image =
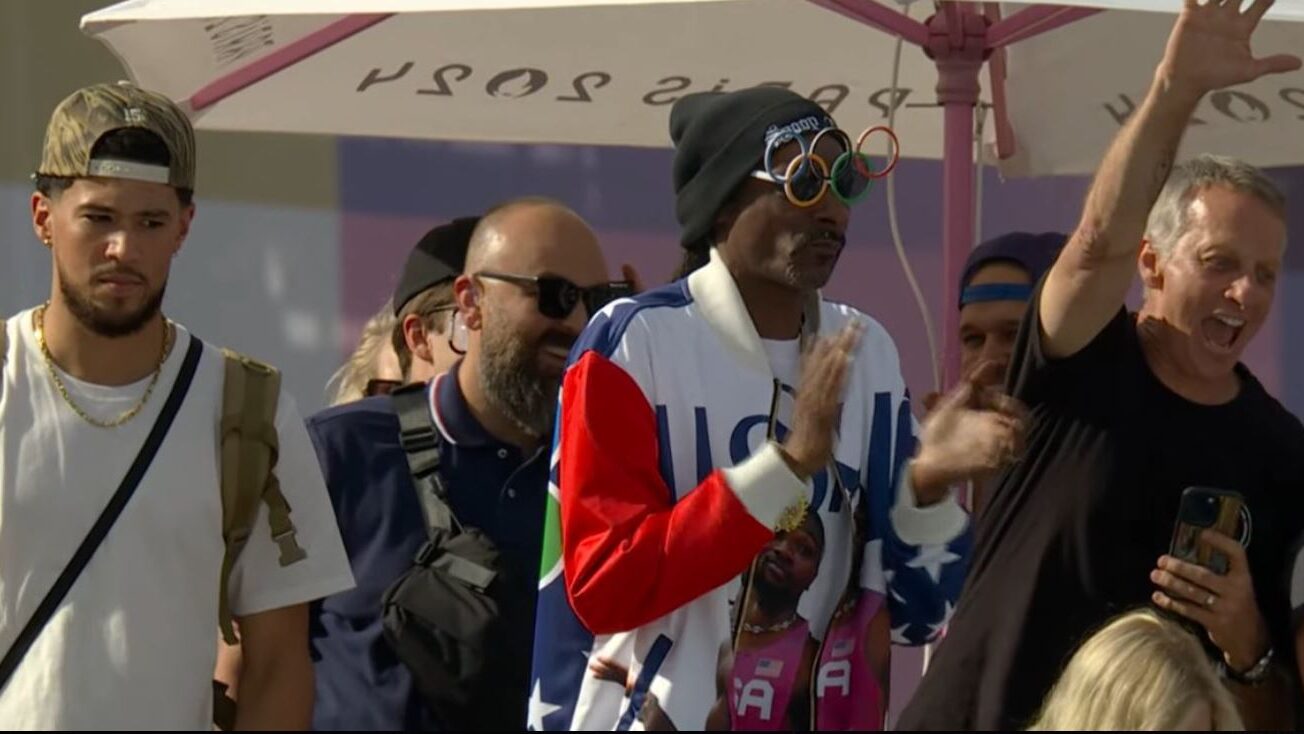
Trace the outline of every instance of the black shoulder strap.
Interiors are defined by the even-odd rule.
[[[430,383],[414,383],[397,389],[390,393],[400,425],[400,442],[405,452],[410,471],[428,529],[448,531],[458,522],[448,505],[447,491],[439,474],[441,439],[438,429],[434,424],[428,397]]]
[[[122,512],[150,465],[166,435],[190,387],[203,347],[202,341],[192,335],[178,375],[168,397],[143,445],[113,496],[72,557],[0,663],[0,691],[4,688],[29,649],[47,624]]]

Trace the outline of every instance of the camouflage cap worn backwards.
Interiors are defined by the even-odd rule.
[[[196,160],[194,130],[186,114],[174,103],[163,95],[142,89],[127,82],[99,84],[80,89],[63,100],[53,112],[46,132],[39,175],[77,178],[93,176],[130,179],[167,184],[179,189],[194,189]],[[90,157],[95,145],[107,133],[124,128],[137,128],[152,132],[160,138],[170,152],[170,165],[165,166]]]

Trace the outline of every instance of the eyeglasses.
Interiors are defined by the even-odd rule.
[[[456,313],[458,306],[454,303],[448,303],[435,306],[419,314],[423,322],[428,324],[433,323],[437,317],[446,319],[446,321],[450,321],[455,311]],[[447,313],[447,316],[442,316]]]
[[[534,290],[537,300],[537,308],[542,315],[554,319],[564,319],[570,316],[577,304],[583,302],[589,316],[596,313],[610,301],[633,294],[632,284],[627,281],[615,281],[588,287],[581,287],[566,279],[558,276],[523,276],[482,270],[477,276],[511,283]]]
[[[780,136],[768,141],[763,160],[764,170],[750,172],[752,177],[780,186],[791,204],[804,208],[816,205],[830,189],[843,204],[849,206],[861,200],[868,194],[873,179],[884,177],[894,168],[899,157],[899,142],[891,129],[884,126],[876,126],[863,131],[853,148],[849,136],[842,130],[831,127],[822,129],[808,142],[799,134]],[[865,140],[875,131],[882,131],[892,140],[892,151],[888,163],[882,170],[873,171],[869,156],[861,152]],[[773,162],[774,151],[791,140],[798,143],[800,151],[786,166],[782,172],[777,171]],[[840,145],[842,151],[834,160],[832,167],[815,150],[825,135],[831,135]]]

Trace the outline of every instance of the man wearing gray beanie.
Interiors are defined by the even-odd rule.
[[[820,296],[844,246],[851,202],[868,184],[868,159],[850,160],[848,140],[821,107],[785,89],[761,87],[731,93],[687,95],[671,111],[677,213],[692,271],[670,285],[610,304],[591,321],[571,352],[561,396],[536,633],[529,725],[534,730],[659,728],[846,729],[883,727],[889,641],[918,646],[939,634],[960,590],[970,543],[968,518],[949,487],[1012,457],[1021,439],[1020,420],[1005,399],[961,385],[917,432],[893,340],[872,318]]]

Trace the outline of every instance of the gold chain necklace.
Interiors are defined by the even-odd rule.
[[[41,306],[34,316],[35,334],[49,375],[65,403],[81,418],[92,425],[103,428],[112,428],[120,426],[134,418],[143,408],[148,401],[161,374],[162,368],[170,353],[173,341],[173,332],[171,322],[164,318],[165,327],[163,345],[160,359],[141,399],[135,406],[109,421],[101,421],[89,415],[74,402],[59,374],[45,339],[43,325],[44,315],[49,302]]]
[[[783,631],[789,629],[797,620],[797,615],[795,611],[793,615],[779,622],[769,625],[756,625],[745,622],[743,624],[743,629],[750,634],[762,634]]]

